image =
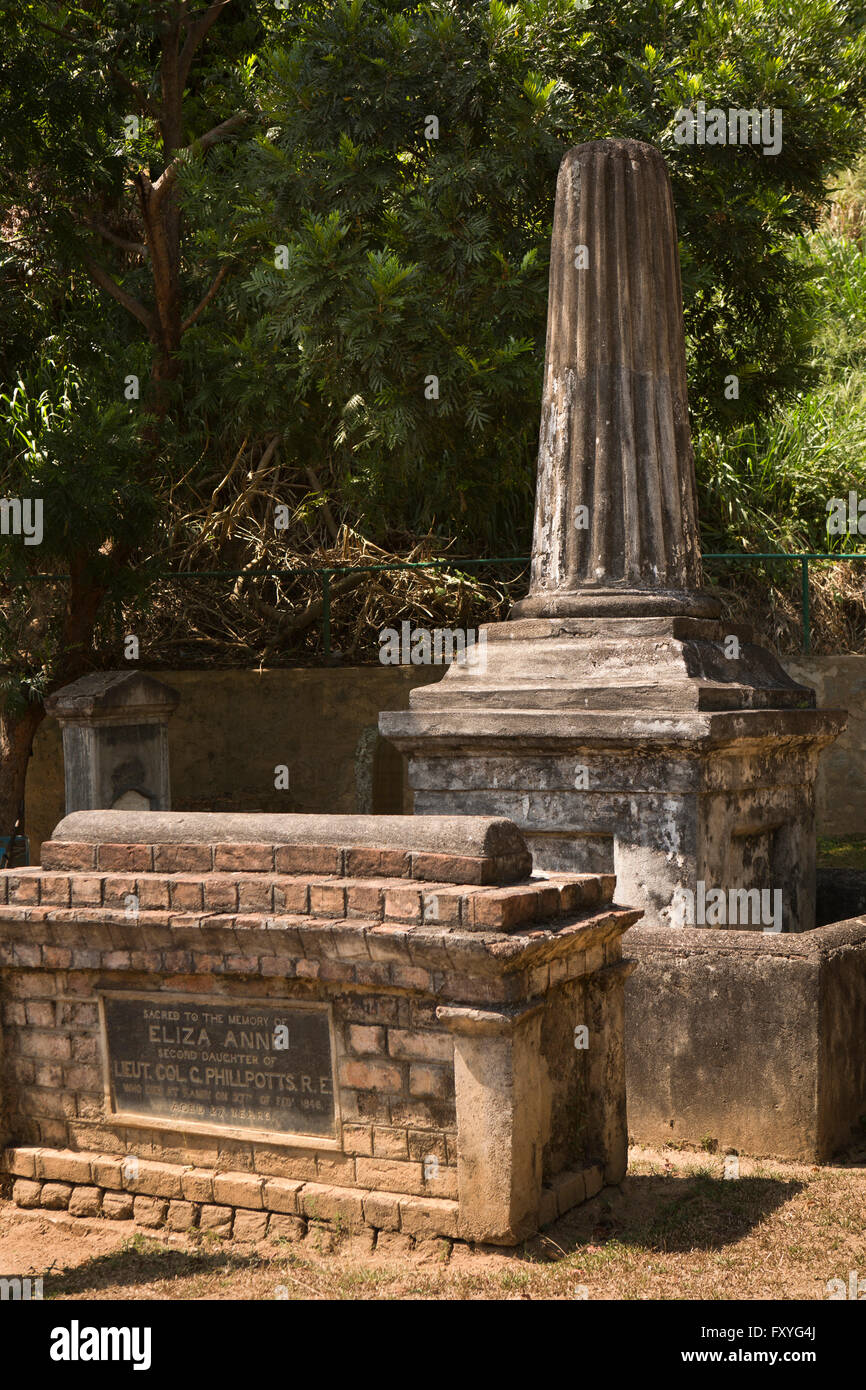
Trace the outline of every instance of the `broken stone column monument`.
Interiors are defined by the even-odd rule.
[[[453,662],[441,682],[412,691],[410,711],[382,713],[379,730],[409,756],[416,813],[502,814],[521,826],[540,869],[616,873],[618,899],[646,908],[646,925],[674,925],[713,888],[737,897],[737,923],[719,912],[707,925],[765,927],[753,889],[781,891],[783,930],[801,931],[814,925],[815,859],[814,784],[818,754],[845,726],[841,711],[816,711],[814,692],[795,683],[745,626],[721,619],[718,602],[703,589],[688,408],[677,234],[670,183],[662,154],[639,141],[607,140],[577,146],[564,156],[558,178],[551,252],[547,338],[530,592],[506,622],[488,626],[485,668]]]
[[[95,809],[166,811],[171,809],[167,724],[180,699],[177,691],[148,675],[137,671],[93,672],[53,693],[45,702],[47,712],[57,718],[62,728],[66,813]]]

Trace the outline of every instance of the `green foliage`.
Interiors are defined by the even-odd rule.
[[[528,546],[547,296],[547,262],[556,172],[563,151],[582,140],[625,135],[657,143],[669,160],[680,231],[691,404],[697,426],[710,435],[751,429],[813,381],[811,270],[797,242],[820,218],[828,174],[848,162],[862,143],[864,33],[862,4],[815,0],[796,8],[784,1],[703,4],[695,0],[592,0],[403,4],[391,0],[333,1],[317,6],[294,4],[261,57],[258,89],[266,130],[247,145],[231,221],[234,246],[259,261],[235,296],[225,342],[193,333],[186,349],[202,383],[195,407],[206,415],[228,400],[236,427],[284,431],[288,459],[325,467],[328,491],[366,532],[396,547],[428,528],[477,552]],[[709,105],[782,108],[784,141],[776,157],[754,147],[684,146],[674,142],[676,109],[702,99]],[[725,377],[740,376],[740,399],[725,399]],[[439,399],[424,398],[428,377],[438,376]],[[430,115],[439,118],[439,139],[425,138]],[[743,492],[754,485],[728,457]],[[284,268],[273,265],[276,246],[286,247]]]
[[[130,554],[155,523],[156,501],[151,484],[149,461],[142,450],[139,422],[127,404],[91,393],[75,370],[45,357],[7,392],[0,392],[0,485],[4,498],[26,499],[42,508],[42,543],[27,545],[22,535],[0,535],[0,668],[11,674],[6,683],[7,704],[16,705],[16,691],[42,692],[63,653],[63,628],[68,570],[85,556],[91,584],[111,595],[114,603],[139,591],[142,576],[136,569],[112,565],[114,552]]]
[[[860,536],[827,534],[827,503],[833,497],[847,498],[851,489],[866,497],[866,248],[824,229],[800,244],[799,253],[812,278],[815,339],[813,366],[816,384],[769,417],[724,434],[705,430],[696,437],[696,462],[701,501],[701,518],[705,547],[712,550],[799,551],[837,551],[862,548]]]

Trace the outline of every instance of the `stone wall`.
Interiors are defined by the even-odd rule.
[[[407,707],[410,688],[441,678],[442,667],[373,665],[361,667],[265,670],[158,671],[158,678],[179,691],[181,702],[168,727],[173,810],[356,813],[412,811],[402,757],[377,734],[379,709]],[[38,730],[28,775],[25,812],[33,862],[38,862],[40,846],[64,814],[64,784],[60,729],[55,719],[46,719]],[[280,763],[289,769],[289,789],[275,790],[273,769]]]
[[[181,703],[168,728],[174,809],[392,813],[412,810],[403,758],[376,733],[379,710],[407,708],[410,689],[441,679],[442,668],[365,666],[344,668],[159,672],[159,677],[181,692]],[[866,833],[866,655],[788,659],[783,664],[791,677],[818,690],[818,705],[850,710],[848,728],[821,758],[817,784],[818,834],[841,835]],[[63,771],[59,726],[46,719],[37,735],[27,783],[26,815],[33,862],[38,862],[40,845],[64,814]],[[286,763],[291,777],[288,791],[274,790],[274,765]]]

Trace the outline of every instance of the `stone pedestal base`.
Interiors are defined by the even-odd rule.
[[[637,929],[629,935],[629,949],[639,963],[626,988],[628,1127],[634,1141],[654,1145],[684,1142],[698,1147],[713,1139],[719,1152],[732,1149],[740,1153],[826,1163],[849,1139],[865,1109],[866,1059],[861,1043],[866,1027],[866,919],[860,918],[815,929],[795,940],[727,931]]]
[[[813,692],[792,682],[770,653],[752,643],[750,629],[692,619],[575,620],[517,621],[487,628],[486,665],[451,667],[442,682],[412,692],[412,710],[380,715],[380,731],[409,756],[416,813],[507,815],[524,831],[538,869],[615,873],[621,899],[645,907],[645,925],[670,925],[684,889],[698,897],[700,891],[781,890],[783,930],[803,931],[814,925],[815,857],[814,784],[819,753],[845,726],[842,711],[815,711]],[[707,925],[732,926],[727,912]],[[732,923],[761,930],[764,919]]]

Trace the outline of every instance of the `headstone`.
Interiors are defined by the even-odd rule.
[[[412,691],[409,711],[382,713],[379,730],[408,756],[416,813],[505,814],[522,828],[540,868],[615,873],[620,896],[645,908],[647,925],[685,925],[715,891],[725,895],[724,916],[715,908],[706,924],[763,929],[764,918],[731,921],[732,894],[755,889],[781,893],[783,929],[800,931],[814,925],[815,879],[814,781],[819,752],[845,727],[842,711],[816,711],[813,691],[792,681],[747,626],[720,619],[717,600],[703,591],[686,389],[684,338],[675,218],[668,174],[660,152],[638,141],[608,140],[577,146],[562,159],[554,219],[531,586],[508,622],[488,626],[486,667],[452,664],[441,682]]]
[[[46,710],[57,718],[62,730],[67,815],[77,810],[108,809],[135,811],[167,811],[171,807],[167,724],[179,701],[179,693],[151,676],[137,671],[94,672],[58,690],[46,700]]]

